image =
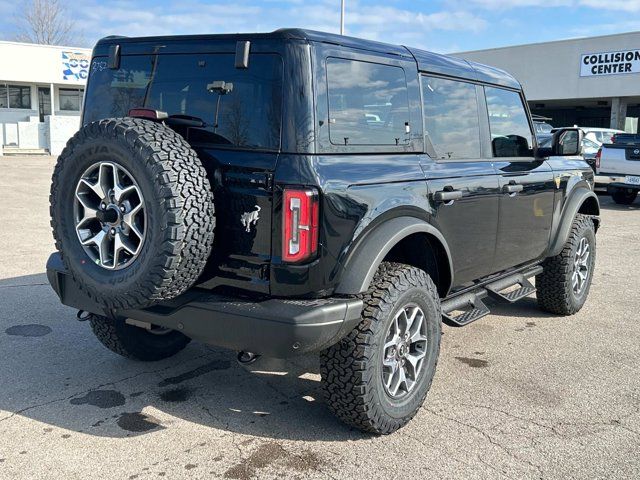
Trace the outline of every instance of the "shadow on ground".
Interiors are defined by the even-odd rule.
[[[179,419],[207,427],[263,437],[302,440],[343,440],[365,438],[360,432],[348,428],[335,419],[323,403],[316,356],[289,360],[261,359],[249,368],[238,365],[235,353],[192,342],[184,351],[170,359],[152,363],[143,363],[126,360],[105,349],[93,336],[88,323],[75,320],[75,310],[60,305],[43,274],[0,280],[0,303],[3,307],[0,318],[0,350],[4,359],[0,368],[0,410],[0,426],[16,416],[25,416],[41,422],[45,435],[54,426],[91,435],[113,437],[129,437],[173,427]]]

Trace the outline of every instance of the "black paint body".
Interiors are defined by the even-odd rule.
[[[213,253],[198,286],[215,291],[232,287],[252,294],[276,297],[325,297],[360,293],[352,287],[340,287],[350,263],[375,231],[393,218],[408,217],[432,226],[441,235],[427,234],[419,237],[416,259],[428,248],[439,257],[433,270],[442,297],[450,296],[493,274],[542,261],[552,250],[567,200],[576,191],[592,190],[593,172],[584,161],[541,158],[493,158],[487,118],[480,127],[483,138],[480,158],[462,161],[435,160],[426,153],[422,114],[421,73],[460,79],[482,86],[493,85],[519,92],[524,100],[520,84],[505,72],[457,59],[398,46],[300,30],[283,30],[272,33],[131,39],[115,37],[100,40],[93,53],[94,58],[108,58],[110,47],[117,44],[121,55],[233,53],[239,41],[250,41],[249,69],[252,54],[278,53],[283,61],[283,95],[280,150],[260,152],[225,148],[189,140],[207,169],[214,191],[217,219]],[[329,139],[326,76],[327,57],[362,60],[401,67],[406,74],[412,128],[408,142],[395,146],[357,146],[332,144]],[[281,260],[282,191],[285,186],[314,186],[320,194],[320,235],[318,256],[301,265],[286,264]],[[449,204],[434,201],[433,193],[444,190],[462,190],[462,197]],[[253,210],[260,206],[260,220],[247,232],[239,220],[242,214]],[[503,192],[503,187],[513,181],[524,187],[516,196]],[[92,86],[90,77],[87,89],[90,94]]]

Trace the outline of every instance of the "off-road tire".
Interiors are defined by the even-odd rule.
[[[430,277],[422,270],[408,265],[384,262],[373,279],[371,288],[364,296],[364,305],[361,323],[337,344],[321,352],[321,372],[325,401],[329,409],[342,421],[363,431],[378,434],[390,434],[408,423],[415,415],[423,403],[434,377],[440,347],[441,331],[441,307],[437,289]],[[382,380],[382,348],[387,330],[394,316],[408,301],[418,304],[424,311],[427,324],[427,353],[416,387],[400,401],[392,398],[386,393]]]
[[[625,205],[629,205],[633,204],[637,197],[639,191],[629,191],[623,188],[619,188],[611,191],[611,196],[616,204]]]
[[[53,174],[50,201],[51,222],[57,249],[61,254],[65,266],[80,289],[104,308],[116,310],[142,308],[164,300],[176,297],[192,286],[202,272],[212,249],[215,223],[215,214],[212,191],[205,169],[196,154],[183,137],[164,125],[147,120],[132,118],[114,118],[92,123],[84,127],[70,139],[58,160]],[[146,238],[140,252],[130,265],[118,270],[108,270],[92,262],[82,247],[75,231],[73,205],[76,185],[84,171],[92,165],[103,160],[119,164],[133,175],[145,199]]]
[[[89,318],[90,325],[97,339],[106,347],[113,352],[126,358],[141,361],[156,361],[171,357],[185,348],[191,340],[178,331],[170,331],[160,334],[151,333],[143,328],[127,324],[123,319],[114,319],[91,314]]]
[[[578,312],[583,306],[588,296],[593,276],[596,254],[596,241],[595,230],[593,221],[589,216],[578,214],[574,220],[568,239],[560,253],[556,256],[547,258],[543,263],[543,272],[536,276],[537,301],[538,305],[542,310],[559,315],[572,315]],[[574,269],[574,257],[579,244],[582,238],[586,238],[590,246],[590,262],[588,278],[586,286],[579,295],[575,294],[572,287],[572,276]]]

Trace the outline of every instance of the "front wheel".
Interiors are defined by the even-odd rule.
[[[543,265],[543,272],[536,276],[537,300],[540,308],[548,312],[561,315],[571,315],[576,313],[583,307],[588,295],[594,271],[596,252],[596,242],[594,225],[592,219],[586,215],[578,214],[574,220],[569,237],[562,250],[558,255],[546,259]]]
[[[321,372],[326,403],[331,411],[344,422],[364,431],[379,434],[389,434],[402,427],[413,418],[423,403],[434,376],[439,352],[441,335],[441,310],[438,292],[430,277],[423,271],[409,265],[385,262],[381,265],[366,296],[361,323],[340,342],[321,353]]]

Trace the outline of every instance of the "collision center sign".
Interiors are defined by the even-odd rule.
[[[640,49],[630,50],[613,52],[599,53],[583,54],[581,58],[580,77],[592,76],[613,75],[621,74],[640,73]]]

